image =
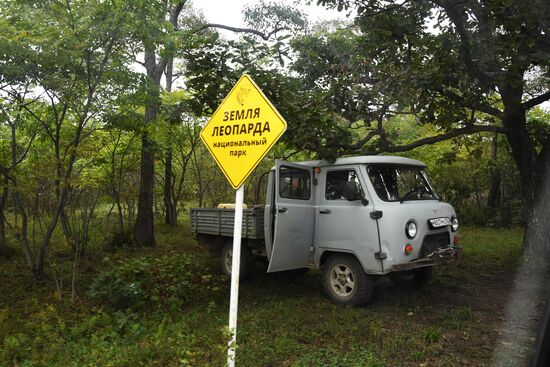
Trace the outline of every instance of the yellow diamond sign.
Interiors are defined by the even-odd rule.
[[[243,75],[238,81],[214,113],[211,118],[201,131],[200,137],[231,184],[234,189],[238,189],[285,131],[287,126],[286,122],[272,104],[248,75]]]

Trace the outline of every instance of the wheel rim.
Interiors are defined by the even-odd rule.
[[[353,292],[355,288],[355,284],[354,277],[353,273],[349,267],[343,264],[338,264],[332,268],[330,275],[330,284],[332,289],[335,294],[341,297],[346,297],[350,296]]]
[[[227,250],[224,256],[224,264],[228,273],[231,273],[232,271],[232,250]]]

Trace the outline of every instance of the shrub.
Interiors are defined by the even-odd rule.
[[[141,309],[153,307],[167,307],[178,308],[206,295],[219,290],[225,283],[220,276],[211,275],[209,269],[190,255],[182,255],[155,257],[143,257],[120,261],[113,264],[110,269],[101,273],[94,281],[89,292],[90,297],[96,301],[108,306],[118,309]]]
[[[135,243],[133,239],[133,232],[129,230],[122,231],[117,229],[116,231],[109,235],[104,239],[103,247],[104,251],[112,252],[116,252],[118,249],[126,247],[133,247]]]
[[[22,334],[16,334],[8,336],[4,339],[2,348],[0,348],[0,362],[8,364],[12,363],[15,364],[24,360],[24,357],[29,353],[30,349],[30,340],[26,335]]]

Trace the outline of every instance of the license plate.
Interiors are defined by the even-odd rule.
[[[439,217],[441,218],[437,218],[429,219],[429,221],[430,225],[434,228],[438,228],[442,227],[449,226],[451,225],[451,221],[450,218],[444,217]]]

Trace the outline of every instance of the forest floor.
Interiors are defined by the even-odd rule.
[[[72,301],[67,289],[60,294],[59,283],[65,269],[71,268],[69,259],[65,267],[50,267],[51,278],[38,283],[29,275],[21,255],[17,254],[8,260],[0,260],[0,366],[224,366],[229,287],[217,269],[217,260],[191,238],[188,226],[184,224],[178,230],[159,225],[156,248],[142,249],[123,248],[113,254],[90,248],[82,259],[77,285],[77,297]],[[293,272],[266,274],[264,266],[258,264],[254,278],[241,284],[240,291],[237,342],[237,366],[488,366],[499,343],[510,343],[501,339],[505,307],[512,288],[522,239],[522,230],[462,227],[460,231],[465,254],[459,263],[437,268],[428,286],[414,293],[401,292],[385,277],[378,281],[374,299],[366,307],[356,308],[335,305],[323,297],[319,272],[313,270],[301,276]],[[192,261],[187,265],[201,273],[198,282],[209,286],[191,288],[185,302],[176,302],[167,295],[178,287],[168,286],[151,297],[140,293],[139,304],[110,302],[119,294],[108,295],[103,303],[88,290],[106,272],[114,276],[114,285],[129,280],[127,273],[113,271],[113,267],[123,267],[128,258],[143,269],[163,270],[147,267],[151,259],[162,257],[163,264],[184,255]],[[52,263],[71,258],[64,251],[52,254]],[[517,353],[529,357],[530,350],[517,348]],[[162,302],[163,296],[172,301]]]

